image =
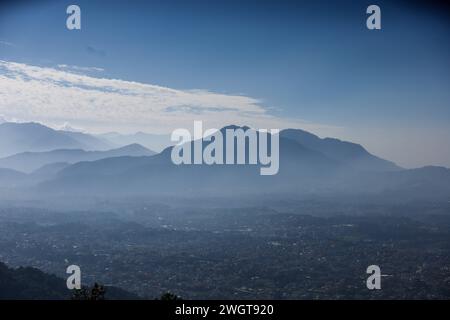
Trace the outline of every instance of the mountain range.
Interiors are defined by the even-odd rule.
[[[134,144],[127,147],[106,151],[64,150],[53,150],[42,152],[27,152],[0,159],[0,167],[8,167],[0,171],[0,187],[11,189],[25,185],[35,192],[56,194],[93,195],[188,195],[237,196],[267,194],[326,194],[330,195],[347,194],[353,195],[376,194],[387,197],[436,198],[448,199],[450,192],[450,170],[438,167],[428,167],[407,170],[370,153],[361,145],[332,138],[322,138],[299,129],[288,129],[280,131],[280,168],[278,174],[271,176],[260,176],[260,165],[175,165],[171,160],[172,147],[168,147],[161,152],[156,154],[141,146]],[[39,141],[39,146],[31,146],[32,149],[51,147]],[[84,144],[92,140],[83,134]],[[69,135],[62,134],[66,137],[79,141]],[[220,129],[235,128],[239,127],[230,126]],[[254,130],[244,126],[242,130]],[[18,137],[13,137],[12,141],[18,141]],[[210,142],[202,142],[204,147]],[[52,139],[50,145],[54,144]]]
[[[106,158],[125,156],[152,156],[156,153],[138,144],[132,144],[120,148],[103,151],[87,151],[80,149],[59,149],[50,151],[36,152],[26,152],[20,153],[4,158],[0,158],[0,168],[6,168],[24,172],[30,173],[44,166],[54,163],[62,163],[71,164],[83,161],[93,161]]]
[[[305,131],[297,129],[286,129],[281,132],[280,137],[290,139],[312,150],[317,151],[330,158],[340,162],[350,164],[355,170],[378,171],[393,171],[402,169],[394,163],[375,156],[371,154],[365,149],[361,145],[333,138],[326,138],[322,139],[315,135]]]
[[[55,130],[37,123],[14,123],[6,122],[0,124],[0,157],[5,157],[24,152],[36,152],[51,151],[57,149],[71,149],[96,150],[106,150],[116,147],[112,143],[94,136],[78,132]]]
[[[133,134],[122,134],[115,132],[110,132],[108,133],[101,134],[94,136],[100,139],[108,142],[119,147],[128,145],[133,144],[139,144],[153,151],[160,152],[168,146],[172,145],[173,143],[170,139],[170,135],[166,134],[151,134],[142,132],[138,132]]]

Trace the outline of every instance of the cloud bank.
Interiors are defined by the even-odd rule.
[[[180,90],[155,85],[117,79],[100,78],[80,73],[83,67],[77,67],[77,72],[71,72],[74,66],[61,65],[57,68],[41,67],[0,60],[0,113],[6,117],[55,125],[67,122],[77,127],[81,127],[92,132],[110,131],[131,132],[142,131],[160,133],[166,133],[180,127],[190,128],[195,120],[203,120],[208,127],[218,128],[230,124],[247,125],[257,128],[309,127],[309,124],[282,118],[271,115],[258,99],[246,96],[217,93],[206,90]]]

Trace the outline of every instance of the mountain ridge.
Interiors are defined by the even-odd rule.
[[[23,172],[30,173],[45,165],[53,163],[63,162],[71,164],[82,161],[93,161],[105,158],[125,156],[151,156],[156,153],[138,144],[130,145],[114,149],[103,151],[86,151],[82,149],[58,149],[49,151],[33,152],[24,152],[0,159],[0,168],[5,168],[12,169]]]
[[[242,196],[246,194],[289,194],[332,193],[403,195],[413,198],[423,195],[432,198],[437,195],[444,198],[450,193],[450,171],[442,168],[429,167],[414,169],[404,169],[391,162],[371,154],[361,145],[332,138],[322,139],[315,135],[299,129],[287,129],[281,131],[279,135],[280,159],[278,174],[271,176],[260,176],[260,165],[175,165],[171,159],[172,146],[166,148],[159,154],[130,156],[120,154],[115,157],[107,157],[95,160],[78,161],[67,165],[66,161],[55,161],[34,174],[24,175],[19,172],[4,171],[3,187],[10,186],[17,189],[21,181],[37,193],[88,195],[101,194],[107,196],[119,195],[180,194],[229,195]],[[222,133],[227,129],[255,130],[250,128],[231,125],[220,129]],[[129,151],[144,151],[142,146],[134,144],[124,148]],[[203,141],[200,147],[204,148],[212,141]],[[248,159],[249,147],[246,145],[245,155]],[[194,140],[186,143],[194,147]]]
[[[341,140],[336,138],[331,138],[327,137],[322,139],[315,135],[306,131],[299,129],[285,129],[280,132],[280,136],[292,139],[307,147],[320,152],[339,161],[352,162],[352,166],[357,170],[368,170],[366,169],[381,171],[394,171],[403,169],[390,161],[382,159],[369,153],[364,147],[359,144]]]
[[[398,184],[392,183],[392,174],[405,171],[390,162],[372,155],[359,145],[343,141],[321,139],[311,134],[312,139],[325,140],[327,145],[331,142],[333,148],[325,149],[325,155],[320,149],[321,145],[307,144],[311,147],[305,146],[282,131],[280,135],[280,172],[274,176],[260,177],[258,165],[175,165],[171,162],[170,155],[173,147],[168,147],[155,156],[134,158],[124,157],[77,164],[63,169],[54,180],[44,183],[43,187],[49,187],[51,191],[66,187],[68,192],[77,192],[81,190],[89,192],[100,190],[106,194],[111,193],[166,193],[188,192],[209,194],[213,192],[235,194],[266,192],[313,192],[351,190],[357,193],[364,192],[380,192]],[[330,151],[343,146],[347,147],[350,152],[344,151],[337,155]],[[365,160],[364,165],[355,169],[355,159],[360,157]],[[389,177],[382,181],[376,177],[385,172]],[[221,131],[227,129],[248,128],[233,126],[222,127]],[[414,177],[416,171],[411,171],[410,180]],[[364,181],[372,181],[373,185],[364,184]],[[370,165],[374,163],[374,169],[370,171]],[[450,180],[444,184],[450,187]]]
[[[109,143],[90,135],[84,133],[55,130],[41,124],[34,122],[15,123],[11,122],[0,123],[0,157],[5,157],[24,152],[36,152],[49,151],[57,149],[72,149],[95,150],[106,150],[112,147]]]

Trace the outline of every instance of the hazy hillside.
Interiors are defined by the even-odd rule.
[[[174,194],[197,195],[201,194],[219,196],[269,193],[274,194],[389,194],[410,197],[444,197],[450,194],[450,178],[446,169],[425,169],[405,170],[386,160],[376,157],[357,144],[330,138],[323,139],[302,130],[287,129],[280,133],[279,173],[273,176],[260,176],[260,165],[174,165],[171,159],[172,146],[157,154],[137,144],[107,151],[57,150],[45,152],[27,152],[0,159],[0,167],[13,168],[17,171],[7,170],[0,171],[0,187],[17,189],[23,186],[37,186],[34,190],[40,193],[60,194],[111,195],[116,194],[127,195]],[[226,157],[226,139],[224,135],[223,153]],[[249,150],[247,146],[244,157],[249,158]],[[39,130],[45,130],[54,135],[54,130],[49,131],[38,126]],[[220,129],[237,129],[236,125]],[[203,149],[211,142],[203,141]],[[17,170],[33,173],[25,175]],[[245,126],[243,130],[253,130]],[[26,132],[30,126],[23,127]],[[192,148],[194,143],[190,142]]]
[[[313,193],[380,194],[386,192],[394,192],[414,198],[421,189],[411,188],[412,184],[420,183],[422,188],[433,187],[436,183],[436,177],[428,178],[433,173],[429,172],[417,175],[418,170],[404,170],[387,161],[371,155],[362,146],[336,140],[327,140],[321,143],[311,134],[312,141],[297,142],[302,139],[292,139],[298,136],[308,137],[306,132],[293,130],[287,136],[286,132],[280,136],[280,169],[278,174],[273,176],[260,176],[259,165],[183,165],[177,166],[172,163],[170,156],[172,148],[168,148],[161,153],[152,157],[103,159],[99,161],[80,163],[68,167],[57,174],[56,178],[40,186],[45,190],[72,192],[76,193],[127,194],[169,194],[182,193],[188,195],[238,195],[267,193],[292,194]],[[440,197],[450,193],[450,176],[440,175]],[[306,148],[304,144],[311,146]]]
[[[84,150],[105,150],[110,149],[115,147],[114,144],[113,144],[106,140],[101,138],[95,137],[95,136],[79,132],[67,131],[60,130],[57,132],[59,132],[72,138],[80,143],[85,146]]]
[[[54,130],[50,128],[37,123],[7,123],[0,123],[0,156],[3,157],[12,155],[23,152],[30,152],[49,151],[57,149],[73,149],[96,150],[105,150],[111,148],[111,144],[100,139],[83,133],[78,133]]]
[[[0,187],[5,185],[14,186],[20,185],[27,177],[27,175],[21,172],[15,170],[0,168]]]
[[[382,159],[371,154],[363,147],[361,145],[332,138],[326,138],[322,139],[315,135],[305,131],[297,129],[286,129],[281,132],[279,136],[291,139],[310,149],[318,151],[331,158],[347,164],[356,170],[369,171],[393,171],[402,169],[392,162]]]
[[[139,145],[133,144],[121,148],[104,151],[86,151],[79,149],[62,149],[43,152],[26,152],[3,158],[0,159],[0,168],[7,168],[25,172],[31,172],[38,169],[43,166],[49,164],[62,162],[71,164],[82,161],[92,161],[105,158],[125,156],[150,156],[156,153]]]
[[[39,270],[34,268],[23,268],[13,269],[9,268],[4,264],[0,262],[0,299],[22,299],[31,300],[35,299],[46,300],[57,300],[70,299],[72,293],[65,287],[65,281],[53,275],[46,274]]]
[[[311,150],[289,139],[280,138],[280,173],[273,177],[260,177],[260,165],[173,165],[170,155],[172,147],[167,148],[161,153],[152,157],[141,157],[137,158],[123,157],[90,162],[82,162],[66,168],[59,173],[54,181],[47,182],[41,187],[68,191],[99,192],[120,192],[124,194],[132,193],[167,192],[204,192],[220,194],[228,194],[241,190],[252,193],[264,190],[276,190],[282,188],[287,188],[298,184],[301,178],[310,179],[332,174],[342,166],[336,161],[331,159],[317,151]],[[248,159],[248,149],[245,155]],[[204,142],[205,147],[208,142]]]
[[[66,280],[43,272],[35,268],[27,267],[21,267],[16,269],[10,268],[0,262],[0,299],[19,300],[67,300],[72,298],[72,292],[66,288]],[[135,299],[139,297],[126,291],[115,287],[106,287],[106,299]]]
[[[122,134],[114,132],[102,134],[96,136],[118,146],[123,146],[131,144],[139,144],[149,149],[154,151],[159,152],[169,146],[174,144],[170,139],[170,134],[151,134],[140,132],[133,134]]]

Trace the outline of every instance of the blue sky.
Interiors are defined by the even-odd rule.
[[[431,164],[450,166],[450,151],[448,145],[450,137],[450,25],[448,6],[417,1],[170,1],[77,1],[8,2],[0,4],[0,61],[20,63],[21,72],[30,72],[23,66],[35,66],[85,74],[90,77],[77,86],[93,85],[93,78],[120,79],[127,88],[131,82],[154,85],[175,90],[177,114],[190,120],[189,112],[202,117],[192,105],[197,103],[205,107],[209,100],[217,108],[228,110],[227,117],[208,109],[208,117],[213,125],[220,124],[217,118],[238,122],[254,121],[253,125],[297,126],[323,136],[329,135],[361,143],[374,153],[409,167]],[[66,121],[90,131],[107,131],[116,127],[120,131],[163,131],[163,121],[170,121],[163,115],[143,129],[143,123],[122,123],[109,127],[85,116],[72,117],[61,112],[57,117],[48,116],[50,124]],[[82,9],[82,31],[70,31],[65,28],[66,6],[77,3]],[[382,30],[370,31],[365,27],[366,9],[369,4],[379,4],[382,12]],[[38,111],[15,113],[13,109],[20,101],[4,99],[3,117],[29,121]],[[3,72],[11,72],[12,65],[3,65]],[[21,103],[34,98],[31,94],[22,98]],[[191,94],[192,89],[201,90],[201,96]],[[42,101],[57,101],[56,97],[45,97]],[[45,116],[39,115],[37,121],[46,121]],[[238,104],[238,110],[232,110],[232,103]],[[188,92],[187,103],[182,102]],[[111,98],[102,96],[103,102]],[[146,88],[152,92],[161,90]],[[139,112],[137,106],[132,112]]]

